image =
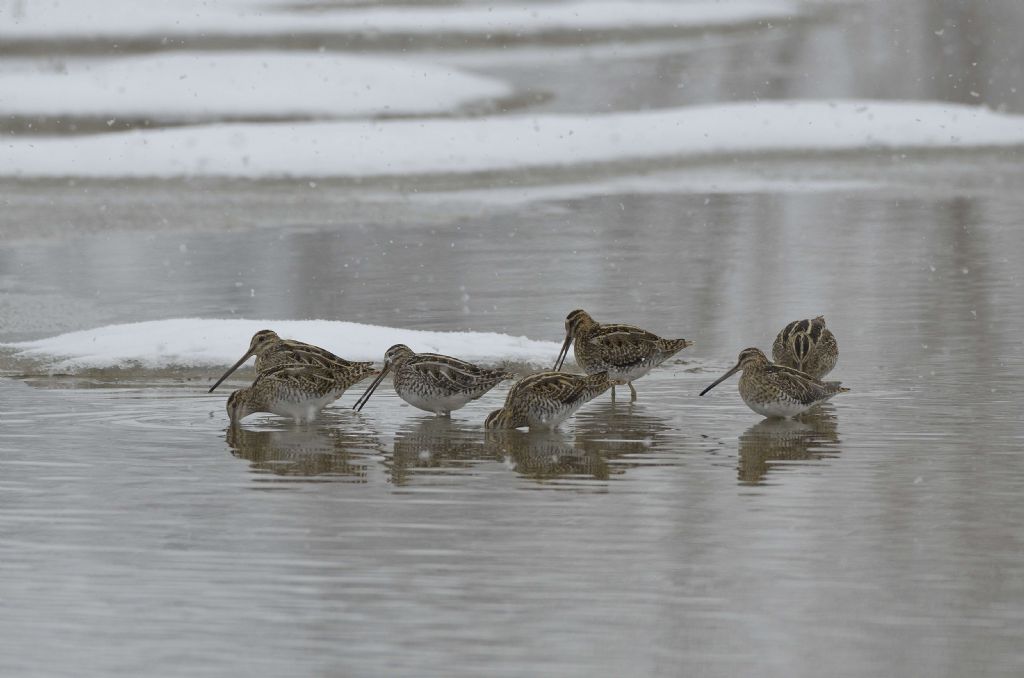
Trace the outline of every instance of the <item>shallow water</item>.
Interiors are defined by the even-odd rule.
[[[212,373],[195,383],[122,375],[120,386],[88,389],[62,378],[3,383],[0,439],[5,509],[0,514],[4,607],[0,636],[19,649],[0,658],[4,670],[94,673],[323,673],[438,675],[667,675],[683,664],[709,675],[735,675],[755,666],[774,675],[927,675],[1014,675],[1022,665],[1024,510],[1016,500],[1024,477],[1019,419],[1022,315],[1016,300],[1022,275],[1016,199],[903,200],[830,195],[717,197],[625,196],[558,204],[558,232],[524,218],[509,246],[493,248],[513,217],[424,228],[407,226],[215,235],[172,236],[111,236],[83,262],[61,241],[7,248],[4,265],[32,289],[53,260],[65,263],[46,293],[63,300],[82,290],[112,322],[234,308],[243,317],[320,315],[418,327],[497,329],[556,339],[565,310],[578,305],[698,341],[675,362],[638,382],[639,401],[592,402],[556,435],[485,435],[479,424],[506,393],[503,386],[445,422],[403,405],[384,384],[360,415],[348,410],[359,388],[313,427],[254,415],[238,433],[225,432],[224,394],[205,395]],[[744,407],[731,380],[701,399],[696,396],[748,343],[767,347],[784,320],[824,312],[840,339],[842,358],[834,375],[853,389],[799,422],[765,422]],[[375,252],[349,268],[281,265],[277,286],[249,295],[260,266],[283,261],[276,250],[344,260],[347,252]],[[143,271],[162,252],[192,260],[151,281]],[[432,264],[414,291],[404,281],[424,255]],[[239,267],[228,275],[216,263],[233,258]],[[383,240],[397,240],[386,256],[375,250]]]
[[[599,319],[630,322],[697,343],[638,383],[638,402],[598,398],[554,434],[484,433],[480,422],[505,397],[506,385],[443,420],[402,404],[386,382],[360,414],[350,410],[361,384],[309,427],[258,414],[229,432],[222,393],[204,392],[217,374],[121,372],[49,377],[43,368],[2,357],[0,395],[0,675],[213,675],[618,676],[629,675],[912,676],[1019,675],[1024,667],[1024,466],[1020,409],[1024,354],[1022,183],[1016,160],[977,155],[899,160],[873,157],[759,159],[755,175],[867,181],[806,191],[722,187],[716,190],[612,190],[606,195],[506,201],[449,186],[402,190],[283,183],[262,185],[4,183],[0,224],[0,341],[20,340],[103,324],[172,317],[333,318],[411,328],[494,330],[558,341],[566,312],[583,306]],[[748,344],[767,348],[785,322],[822,313],[838,336],[842,356],[833,376],[853,390],[795,422],[765,421],[742,405],[733,380],[698,398]],[[857,13],[797,26],[816,46],[855,30]],[[638,59],[632,66],[653,98],[664,61]],[[594,102],[568,88],[545,106],[588,111]],[[780,66],[794,80],[815,59],[813,50]],[[544,83],[568,80],[567,66],[548,64]],[[734,36],[742,59],[764,36]],[[921,74],[895,72],[894,93]],[[869,95],[841,79],[841,94]]]

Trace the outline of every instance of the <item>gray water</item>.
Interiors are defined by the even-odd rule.
[[[507,385],[441,421],[401,403],[385,383],[360,414],[350,410],[361,384],[309,426],[253,415],[241,431],[227,431],[223,392],[205,394],[215,372],[89,372],[68,378],[4,354],[0,384],[0,673],[5,675],[812,676],[1016,676],[1024,672],[1024,428],[1019,417],[1024,357],[1022,174],[1016,153],[763,159],[686,168],[651,168],[648,177],[722,176],[723,190],[633,191],[508,203],[455,183],[362,187],[340,184],[5,182],[0,217],[0,341],[20,340],[106,324],[173,317],[332,318],[410,328],[494,330],[556,341],[571,308],[697,343],[639,382],[637,403],[598,398],[553,434],[485,434],[480,422],[504,397]],[[659,35],[648,56],[623,56],[623,45],[591,45],[577,58],[531,66],[491,65],[478,48],[440,56],[532,83],[552,94],[537,106],[590,111],[622,94],[630,71],[639,102],[657,106],[667,78],[713,79],[693,63],[731,64],[717,76],[721,90],[752,77],[748,58],[805,88],[776,96],[958,96],[914,87],[941,79],[947,62],[922,58],[885,72],[863,53],[865,45],[886,44],[869,27],[915,25],[924,41],[937,20],[919,17],[946,2],[833,12],[785,29],[819,50],[786,50],[767,62],[764,31],[681,42],[674,53]],[[741,403],[733,380],[698,398],[746,345],[767,347],[786,321],[825,313],[842,349],[835,376],[852,390],[796,422],[765,421]],[[962,43],[1002,44],[1015,4],[981,3]],[[806,78],[823,53],[850,56],[857,78]],[[797,181],[813,190],[728,189],[736,175]],[[977,68],[998,82],[1014,52],[1008,46]],[[545,177],[482,178],[473,185],[544,186]],[[702,102],[682,87],[665,106]],[[582,70],[591,88],[566,85]]]

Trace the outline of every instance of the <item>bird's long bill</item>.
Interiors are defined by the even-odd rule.
[[[573,335],[568,332],[564,341],[557,359],[553,368],[553,371],[559,371],[564,363],[569,349],[573,339]]]
[[[353,406],[354,411],[360,411],[378,387],[390,369],[390,365],[386,364],[385,365],[378,375]]]
[[[223,374],[209,390],[208,393],[212,393],[222,382],[249,359],[253,355],[253,351],[249,351]]]
[[[725,374],[703,390],[699,395],[702,396],[727,379],[740,370],[740,364],[738,364],[731,369]]]

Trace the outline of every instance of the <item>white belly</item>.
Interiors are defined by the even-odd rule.
[[[766,417],[777,417],[788,418],[800,414],[814,405],[807,405],[794,401],[777,401],[768,403],[751,401],[745,400],[744,402],[755,412]]]
[[[300,402],[288,401],[278,401],[273,404],[270,410],[273,414],[294,419],[298,423],[309,422],[316,418],[322,409],[339,398],[343,393],[333,392],[318,399],[312,399]]]
[[[437,414],[446,414],[463,407],[472,399],[469,395],[463,394],[455,394],[443,397],[437,397],[423,398],[414,393],[406,391],[398,394],[402,399],[411,405],[425,411]]]
[[[574,414],[583,403],[570,409],[565,409],[549,415],[539,415],[532,413],[528,414],[527,419],[527,424],[531,430],[553,430],[561,423]]]
[[[624,369],[610,368],[607,370],[610,378],[614,380],[626,381],[629,382],[638,379],[651,371],[653,365],[646,365],[630,368],[632,369]]]

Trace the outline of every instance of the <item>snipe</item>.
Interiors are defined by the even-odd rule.
[[[819,380],[833,370],[838,360],[838,347],[834,334],[827,328],[823,315],[814,318],[791,322],[779,332],[772,347],[773,359],[776,364],[796,369]]]
[[[245,354],[218,379],[208,392],[212,393],[221,383],[251,357],[256,356],[255,367],[257,375],[274,367],[289,365],[321,368],[349,380],[349,386],[377,372],[371,362],[355,362],[346,360],[320,347],[299,341],[283,339],[272,330],[266,329],[256,332],[252,337],[249,348]]]
[[[503,407],[490,413],[485,422],[485,429],[508,429],[528,426],[532,429],[553,429],[579,409],[582,405],[606,391],[614,385],[607,372],[601,372],[591,375],[579,375],[550,371],[529,375],[512,386]]]
[[[771,363],[762,351],[756,348],[747,348],[740,353],[737,364],[725,374],[701,392],[701,397],[738,371],[743,371],[739,384],[740,396],[750,409],[766,417],[793,417],[849,389],[842,387],[838,381],[823,382],[795,369]]]
[[[387,350],[382,371],[366,390],[352,408],[358,411],[362,409],[389,371],[394,373],[393,381],[395,390],[399,397],[414,407],[443,416],[448,416],[453,411],[482,396],[502,381],[514,378],[513,374],[504,370],[483,368],[453,357],[429,353],[416,353],[403,344],[397,344]]]
[[[635,326],[623,324],[602,324],[597,322],[585,311],[578,309],[568,314],[565,323],[566,336],[553,370],[561,370],[571,345],[575,345],[575,356],[578,364],[588,375],[606,371],[610,379],[616,382],[626,383],[630,388],[631,400],[636,400],[636,390],[631,383],[693,343],[685,339],[664,339],[650,332]]]
[[[335,372],[321,367],[297,365],[284,365],[270,368],[259,373],[251,386],[234,391],[227,400],[226,408],[232,426],[237,425],[244,417],[257,412],[267,412],[294,419],[296,423],[311,422],[322,409],[339,398],[352,383],[350,374]]]

